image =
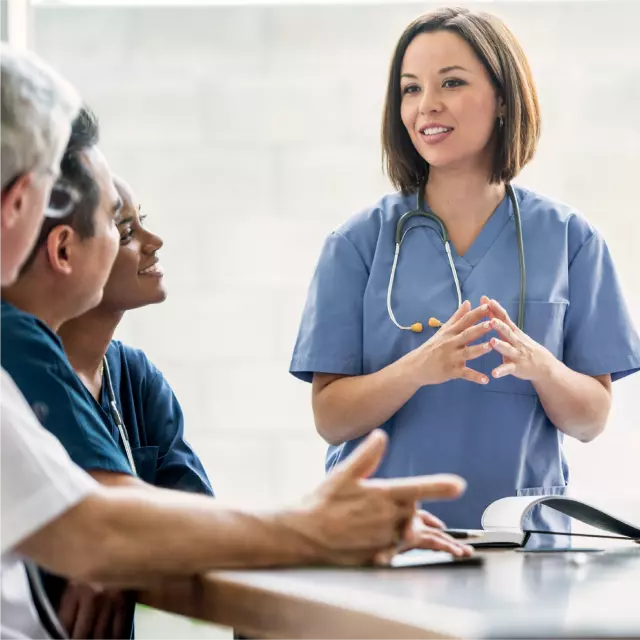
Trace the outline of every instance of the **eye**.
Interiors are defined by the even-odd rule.
[[[468,83],[460,79],[454,78],[450,78],[452,79],[447,79],[442,83],[443,88],[454,88],[462,86]]]
[[[405,95],[418,92],[420,89],[418,85],[413,84],[409,84],[409,85],[404,86],[401,91],[402,95]]]
[[[121,234],[120,239],[120,244],[123,245],[127,244],[131,239],[133,235],[133,228],[130,226],[126,228],[125,232]]]

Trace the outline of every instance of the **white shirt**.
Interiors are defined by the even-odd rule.
[[[72,462],[60,442],[42,427],[11,378],[4,370],[0,368],[1,394],[0,400],[1,416],[1,481],[0,592],[0,637],[5,638],[48,638],[47,634],[41,624],[31,597],[24,566],[19,557],[10,550],[21,541],[58,517],[93,491],[96,485],[95,481]]]

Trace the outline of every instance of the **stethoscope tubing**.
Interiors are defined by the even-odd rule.
[[[458,302],[458,307],[462,305],[462,297],[461,288],[451,251],[449,234],[445,224],[436,214],[427,210],[424,204],[424,193],[425,183],[423,182],[418,189],[416,205],[416,209],[403,214],[396,224],[394,257],[387,292],[387,308],[390,319],[399,328],[403,330],[411,330],[414,325],[406,326],[400,325],[393,312],[391,299],[400,252],[400,248],[408,230],[404,231],[405,224],[413,217],[421,217],[432,221],[439,227],[435,230],[443,243],[454,281]],[[520,275],[520,289],[517,326],[523,331],[525,323],[526,271],[523,237],[520,210],[516,195],[511,183],[506,185],[506,190],[512,204],[516,234]]]

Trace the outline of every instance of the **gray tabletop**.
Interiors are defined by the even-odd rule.
[[[256,637],[529,637],[640,637],[640,545],[630,545],[602,553],[525,553],[513,551],[483,552],[481,565],[433,566],[402,569],[357,569],[311,568],[251,571],[222,571],[209,573],[178,596],[169,592],[149,601],[152,605],[235,627]]]

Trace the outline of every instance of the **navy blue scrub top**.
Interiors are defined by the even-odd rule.
[[[43,426],[59,439],[75,463],[86,470],[102,470],[126,474],[132,474],[128,461],[116,438],[116,432],[91,395],[70,365],[58,336],[44,323],[31,314],[26,313],[2,300],[1,309],[1,345],[0,359],[2,366],[12,377]]]
[[[149,360],[144,352],[114,340],[106,352],[117,405],[127,430],[138,475],[147,482],[159,487],[214,495],[206,473],[198,457],[184,438],[184,416],[178,400],[163,375]],[[112,423],[112,430],[117,436],[117,427],[109,412],[109,393],[104,383],[100,399],[101,407]]]

